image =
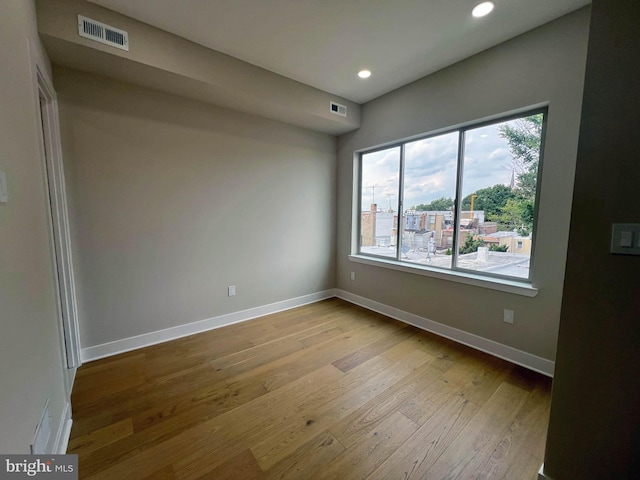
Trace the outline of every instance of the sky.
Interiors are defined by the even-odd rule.
[[[456,183],[456,161],[458,146],[458,131],[407,143],[405,149],[404,204],[406,209],[443,197],[454,198]],[[499,136],[499,126],[507,124],[516,125],[517,119],[468,130],[465,134],[465,151],[463,171],[462,193],[464,197],[480,189],[499,184],[510,184],[512,172],[509,166],[512,159],[507,141]],[[398,210],[398,197],[400,146],[366,154],[362,158],[362,200],[363,210],[368,210],[374,199],[380,209],[389,209]]]

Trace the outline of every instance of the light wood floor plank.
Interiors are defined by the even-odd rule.
[[[210,471],[202,475],[198,480],[212,480],[231,479],[254,480],[261,480],[265,478],[265,474],[260,468],[255,458],[249,449],[244,451],[222,464],[214,468]]]
[[[341,358],[332,364],[344,372],[346,372],[385,351],[413,335],[411,329],[403,328],[395,332]]]
[[[415,351],[407,355],[403,360],[392,365],[367,379],[370,367],[366,364],[366,374],[358,371],[353,374],[344,376],[352,380],[340,382],[340,389],[326,390],[303,404],[296,412],[298,416],[291,417],[291,421],[251,448],[260,464],[265,470],[295,450],[296,446],[307,441],[319,432],[331,427],[335,423],[343,419],[369,400],[408,375],[427,360],[421,352]]]
[[[533,479],[542,461],[550,401],[551,380],[525,369],[337,299],[332,299],[86,364],[79,368],[72,397],[74,422],[68,452],[79,454],[79,472],[82,479],[192,479],[241,480],[292,479],[309,480],[329,478],[382,480],[401,479]]]
[[[391,454],[386,461],[369,476],[366,480],[388,480],[397,479],[408,480],[445,478],[429,474],[431,467],[451,445],[468,423],[476,414],[480,407],[457,395],[452,395],[446,403],[441,405],[404,445],[404,446]]]
[[[310,478],[317,476],[326,466],[330,462],[340,454],[345,451],[345,447],[328,431],[324,431],[299,447],[293,452],[269,468],[267,478],[270,480],[288,480]]]
[[[111,424],[105,427],[96,430],[84,435],[73,438],[69,443],[68,449],[80,455],[86,455],[91,452],[105,447],[121,439],[133,434],[133,423],[131,418],[125,418],[125,419]]]
[[[377,427],[379,423],[399,409],[403,404],[412,398],[419,397],[432,381],[436,381],[439,371],[427,364],[425,364],[369,401],[333,427],[331,431],[338,440],[346,447],[350,447],[359,441],[361,437]]]
[[[478,412],[469,422],[447,449],[427,472],[435,478],[474,478],[483,469],[500,442],[504,431],[512,422],[526,400],[527,395],[525,391],[506,383],[502,383],[491,398],[482,406]]]
[[[296,379],[321,365],[329,364],[356,348],[374,342],[390,332],[393,327],[366,323],[349,330],[338,338],[328,340],[311,346],[286,357],[282,358],[261,366],[247,374],[264,378],[264,386],[270,391],[277,389]]]
[[[413,435],[419,426],[413,422],[399,412],[395,412],[378,425],[376,429],[371,431],[358,442],[334,459],[320,474],[317,478],[336,480],[359,480],[367,478],[371,472],[375,470],[391,454],[404,444],[407,439]]]

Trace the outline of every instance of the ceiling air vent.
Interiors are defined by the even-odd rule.
[[[79,35],[82,37],[97,41],[104,44],[128,51],[129,50],[128,37],[128,33],[124,31],[105,24],[80,15],[78,15],[78,21]]]
[[[330,101],[330,111],[335,114],[345,117],[347,116],[347,107],[344,105],[342,105],[332,101]]]

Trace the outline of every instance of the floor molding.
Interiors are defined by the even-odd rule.
[[[503,359],[553,378],[555,362],[531,354],[477,335],[460,330],[396,308],[375,301],[340,289],[335,289],[336,296],[347,301],[422,329]]]
[[[82,361],[87,362],[141,348],[253,319],[266,315],[290,309],[331,298],[336,297],[444,337],[487,353],[548,376],[553,377],[555,363],[551,361],[494,341],[378,302],[340,289],[330,289],[324,291],[245,310],[140,335],[82,349]]]
[[[57,433],[53,449],[53,454],[66,454],[71,432],[72,424],[73,422],[71,416],[71,405],[70,401],[67,401],[61,416]]]
[[[538,473],[538,480],[553,480],[552,478],[544,474],[544,464],[542,464]]]
[[[82,349],[82,361],[87,362],[148,346],[173,340],[187,336],[207,331],[282,311],[313,303],[336,296],[335,289],[327,290],[266,305],[219,316],[140,335]]]

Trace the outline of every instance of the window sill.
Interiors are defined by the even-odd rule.
[[[446,271],[419,265],[414,265],[389,259],[374,258],[361,255],[349,255],[349,260],[358,263],[384,268],[420,275],[431,277],[453,282],[476,286],[480,287],[528,297],[535,297],[538,293],[538,289],[527,282],[496,278],[490,278],[483,276],[465,272],[453,271]]]

